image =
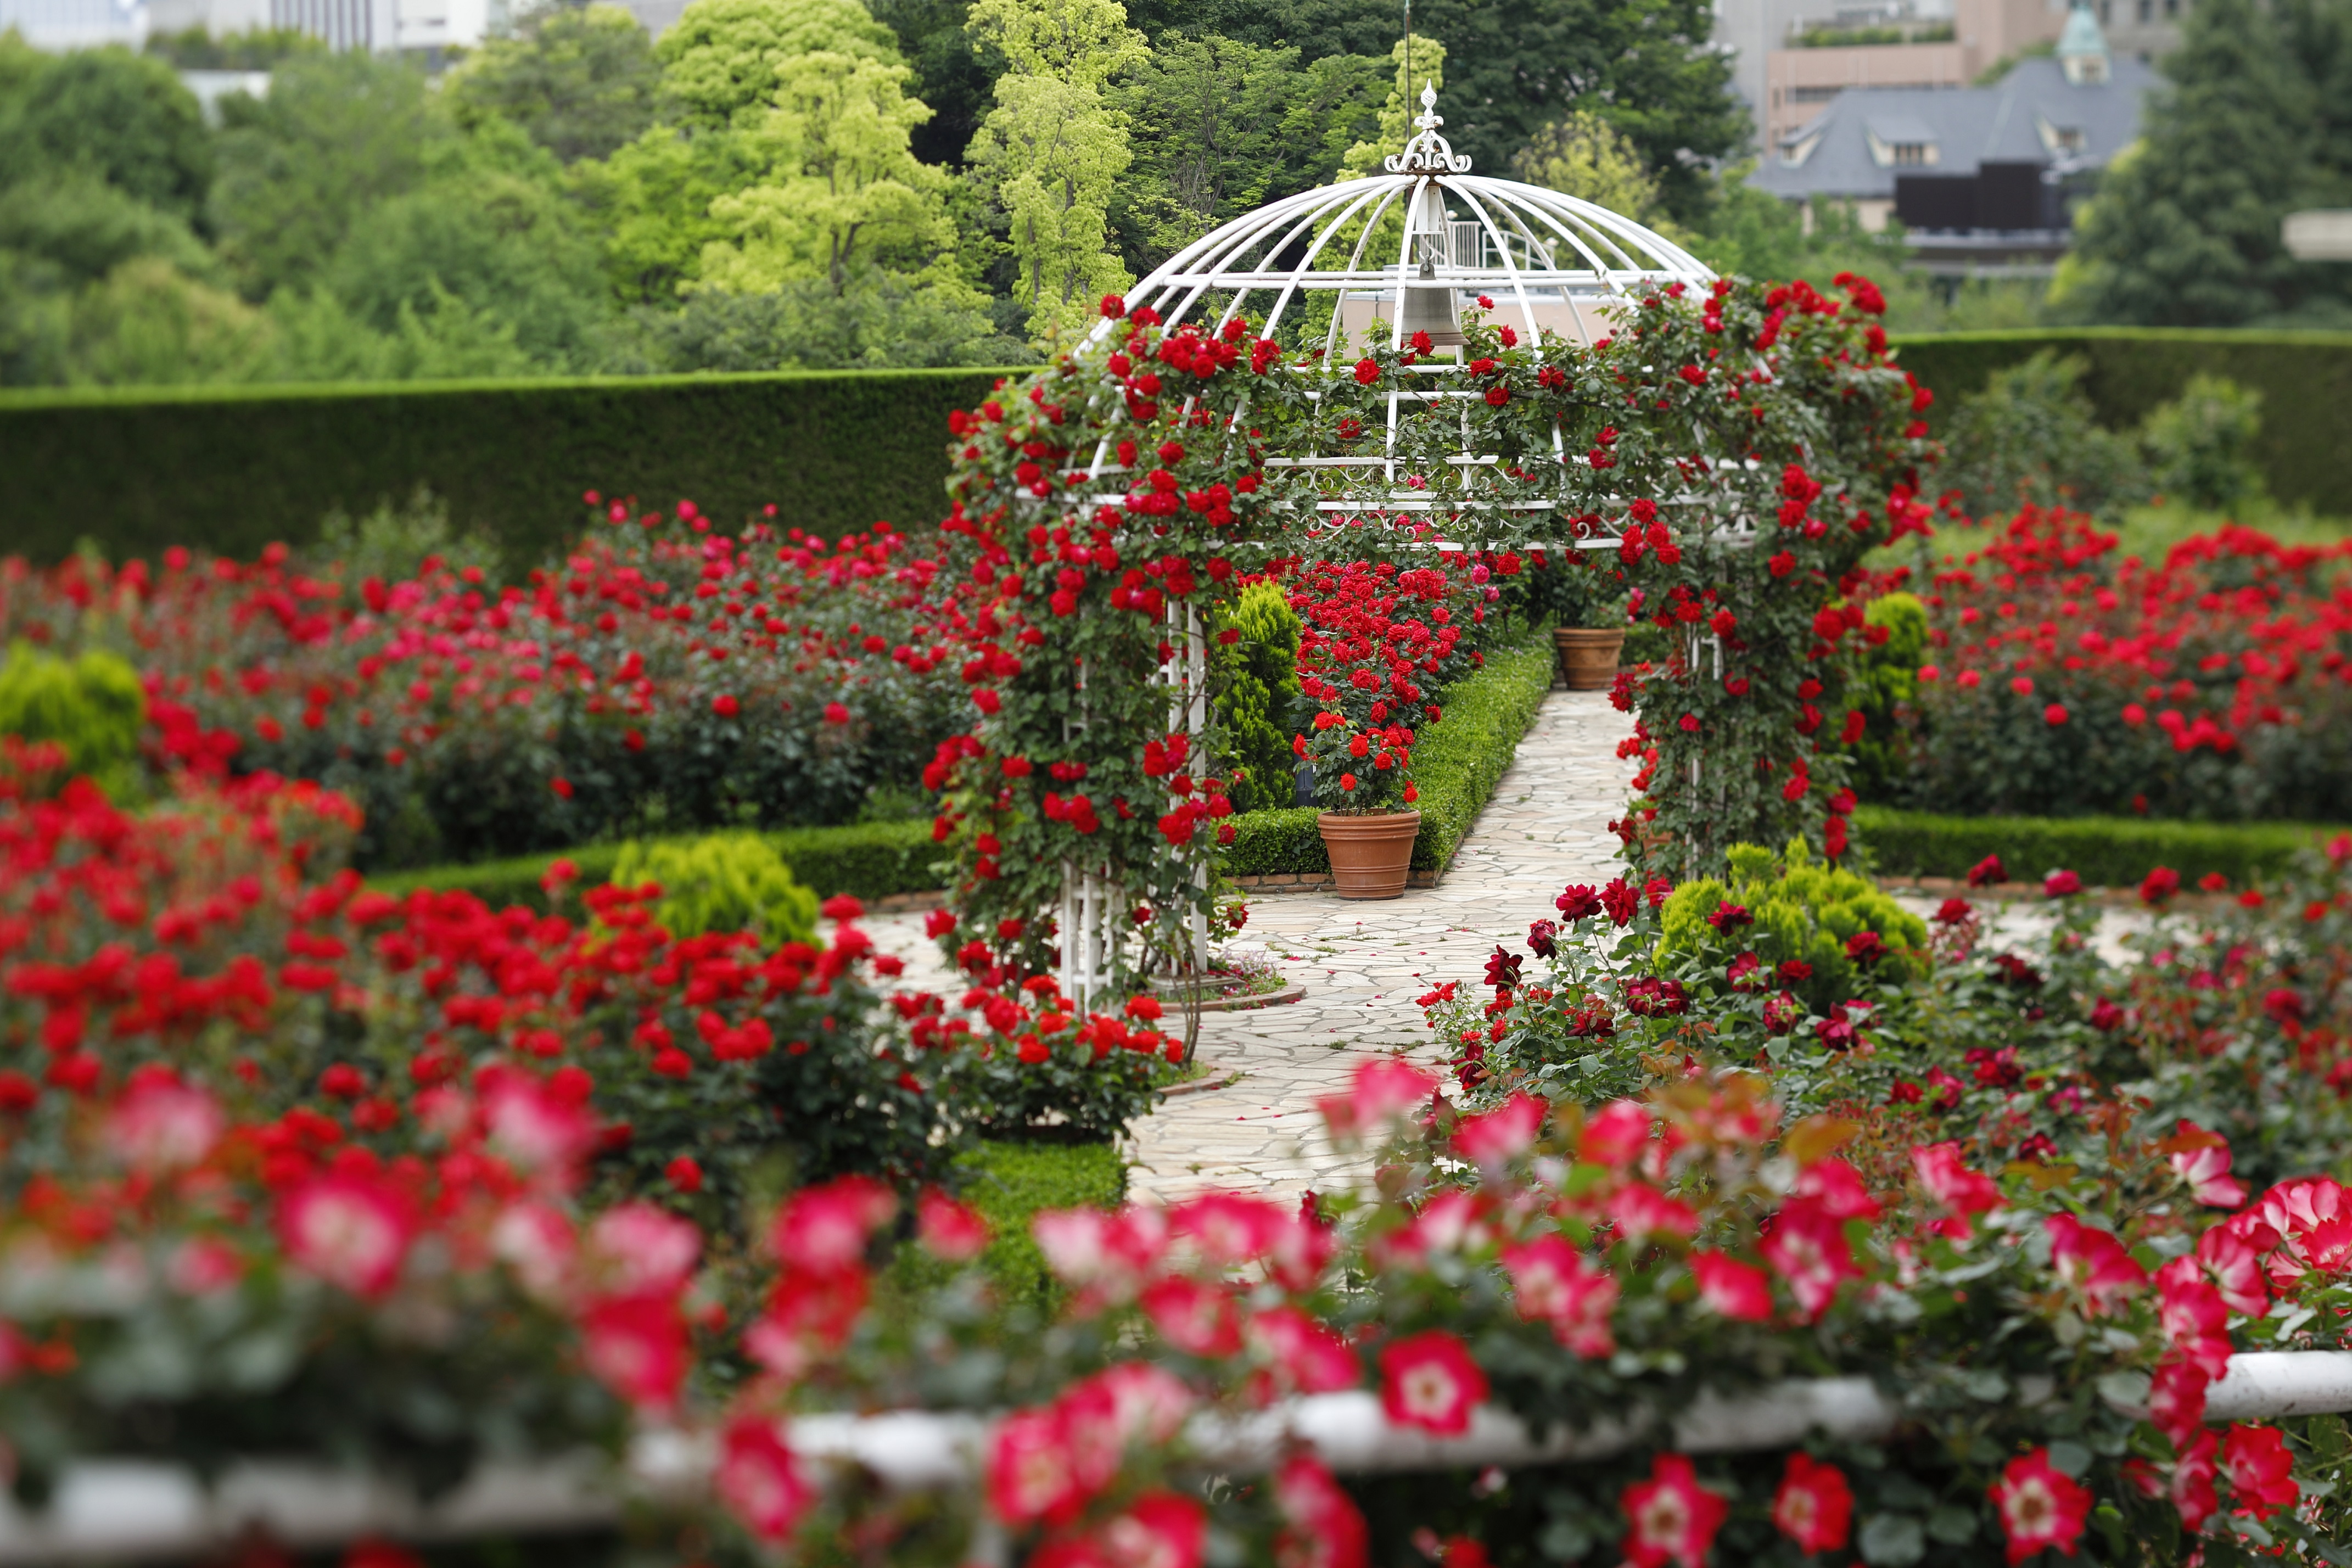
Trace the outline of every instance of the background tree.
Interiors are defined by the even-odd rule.
[[[2244,0],[2200,0],[2184,23],[2182,47],[2162,62],[2171,85],[2148,101],[2143,142],[2110,166],[2095,198],[2079,216],[2077,250],[2063,268],[2053,297],[2069,313],[2087,320],[2141,324],[2231,326],[2256,323],[2352,326],[2352,282],[2340,264],[2297,262],[2283,247],[2280,222],[2289,210],[2352,203],[2352,6],[2344,0],[2284,0],[2270,7]]]
[[[971,31],[1003,53],[1009,68],[994,87],[995,102],[971,150],[969,161],[1001,208],[1018,273],[1016,288],[1033,339],[1044,343],[1058,342],[1094,313],[1100,294],[1123,289],[1133,279],[1108,246],[1108,206],[1131,160],[1127,126],[1105,89],[1147,57],[1143,37],[1129,27],[1118,0],[978,0],[968,16]]]
[[[248,298],[262,299],[277,287],[307,285],[322,272],[362,212],[415,188],[425,177],[431,151],[460,134],[451,121],[430,111],[423,74],[390,58],[361,50],[293,58],[273,75],[269,94],[260,100],[238,93],[224,100],[219,174],[210,208],[224,256]]]
[[[764,115],[780,84],[779,70],[793,58],[820,51],[862,56],[883,63],[898,63],[897,38],[856,0],[694,0],[656,46],[663,68],[661,90],[678,124],[716,128]]]
[[[616,5],[593,5],[533,13],[514,38],[490,39],[447,74],[441,88],[459,126],[469,129],[494,116],[514,124],[567,165],[583,158],[604,158],[652,125],[659,71],[649,38],[633,15]]]
[[[1518,179],[1592,202],[1641,222],[1654,223],[1662,219],[1659,183],[1629,139],[1608,121],[1591,110],[1580,109],[1543,128],[1512,157],[1511,173]]]
[[[1505,5],[1483,0],[1423,0],[1414,8],[1414,29],[1445,44],[1454,78],[1440,106],[1453,148],[1474,158],[1474,172],[1501,173],[1541,128],[1580,108],[1605,118],[1635,146],[1658,182],[1664,210],[1683,222],[1696,222],[1709,205],[1713,186],[1705,163],[1738,153],[1750,133],[1745,112],[1728,90],[1731,63],[1711,42],[1712,11],[1705,0],[1518,0]]]
[[[1213,34],[1197,37],[1171,33],[1135,70],[1117,98],[1129,123],[1135,163],[1116,217],[1128,266],[1140,273],[1210,229],[1276,197],[1327,183],[1335,175],[1347,147],[1373,129],[1386,62],[1357,56],[1330,56],[1302,67],[1297,48],[1263,47]]]

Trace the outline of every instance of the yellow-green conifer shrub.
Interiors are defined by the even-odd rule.
[[[688,839],[625,843],[614,865],[612,881],[625,888],[657,883],[663,891],[655,908],[656,920],[680,939],[717,931],[753,931],[771,945],[814,940],[819,904],[815,893],[794,879],[788,866],[766,837],[752,832],[731,832]]]
[[[1221,631],[1229,628],[1240,634],[1234,642],[1214,644],[1215,674],[1220,688],[1217,699],[1226,721],[1230,761],[1238,773],[1228,792],[1238,811],[1286,807],[1296,804],[1291,725],[1298,692],[1297,660],[1303,626],[1278,584],[1268,581],[1250,584],[1222,618]]]
[[[138,756],[139,737],[148,712],[144,690],[135,668],[119,657],[101,650],[90,650],[71,662],[21,640],[13,643],[0,668],[0,732],[36,742],[55,742],[65,749],[70,768],[107,782]]]
[[[1849,953],[1849,942],[1863,931],[1875,932],[1885,951],[1866,964],[1878,978],[1890,981],[1912,979],[1926,973],[1927,926],[1861,875],[1815,859],[1802,839],[1793,839],[1781,858],[1757,845],[1738,845],[1729,849],[1727,876],[1685,882],[1668,898],[1661,912],[1664,931],[1659,956],[1665,960],[1753,950],[1767,973],[1791,960],[1811,966],[1811,978],[1786,985],[1819,1014],[1858,992],[1864,963]],[[1727,903],[1746,910],[1748,922],[1710,923]]]

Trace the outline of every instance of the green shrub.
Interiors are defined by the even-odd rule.
[[[929,822],[886,821],[832,827],[782,830],[762,835],[797,880],[820,898],[844,892],[867,900],[938,889],[940,879],[931,868],[934,852]],[[404,893],[415,888],[469,891],[496,909],[517,904],[536,909],[546,907],[542,881],[557,860],[572,862],[579,886],[593,887],[612,879],[623,846],[604,843],[555,853],[476,863],[446,865],[372,879],[373,884],[386,892]],[[692,843],[691,837],[648,843]]]
[[[1866,719],[1864,737],[1853,748],[1857,761],[1855,789],[1864,798],[1884,798],[1897,789],[1910,770],[1906,720],[1915,709],[1918,672],[1925,658],[1928,630],[1927,610],[1919,599],[1909,594],[1891,594],[1873,601],[1865,610],[1866,626],[1885,630],[1885,639],[1867,647],[1850,701]]]
[[[1059,1144],[988,1141],[960,1157],[957,1169],[967,1180],[961,1195],[988,1221],[992,1237],[982,1262],[1007,1304],[1029,1303],[1043,1308],[1050,1306],[1057,1288],[1031,1232],[1031,1221],[1041,1211],[1085,1206],[1113,1209],[1126,1198],[1126,1168],[1115,1145],[1107,1142]]]
[[[2262,493],[2263,477],[2250,456],[2261,427],[2262,396],[2229,379],[2200,373],[2191,378],[2179,397],[2153,409],[2141,426],[2141,443],[2148,457],[2153,482],[2160,494],[2209,510],[2228,510]]]
[[[2225,376],[2263,397],[2263,420],[2248,453],[2271,494],[2286,504],[2305,504],[2323,512],[2340,512],[2352,488],[2352,333],[2130,328],[2084,328],[1906,335],[1898,340],[1902,363],[1938,396],[1927,416],[1937,435],[1948,435],[1952,418],[1969,394],[1983,386],[1993,371],[2051,347],[2084,359],[2090,367],[2082,383],[2101,423],[2116,431],[2137,427],[2158,404],[2179,395],[2197,374]]]
[[[2080,384],[2088,367],[2084,359],[2043,349],[2020,363],[1995,370],[1983,389],[1962,401],[1949,431],[1950,463],[1943,482],[1960,491],[1972,516],[2003,513],[2027,503],[2045,507],[2063,504],[2100,514],[2111,514],[2146,497],[2146,479],[2134,441],[2101,426]]]
[[[1550,686],[1555,655],[1547,630],[1487,654],[1484,668],[1443,693],[1441,722],[1423,732],[1412,756],[1422,821],[1412,862],[1414,870],[1443,870],[1507,769]],[[1235,837],[1223,852],[1223,869],[1228,877],[1328,874],[1329,865],[1312,806],[1242,812],[1232,818]]]
[[[2156,865],[2169,867],[2189,882],[2216,872],[2239,884],[2284,872],[2302,848],[2341,829],[2299,824],[2220,824],[2119,817],[1953,816],[1864,805],[1854,815],[1855,836],[1879,874],[1962,878],[1988,856],[1999,855],[2012,879],[2037,879],[2054,869],[2074,869],[2088,885],[2123,888],[2137,885]]]
[[[655,908],[656,919],[680,939],[714,931],[754,931],[770,945],[815,939],[818,896],[797,881],[770,839],[751,832],[730,832],[686,840],[630,841],[621,847],[609,879],[625,888],[658,883],[663,892]]]
[[[125,660],[101,650],[88,651],[70,662],[18,640],[0,665],[0,731],[35,742],[55,742],[65,750],[69,765],[79,772],[102,778],[134,759],[146,714],[145,693],[137,673]]]
[[[1757,983],[1792,990],[1820,1015],[1861,990],[1863,967],[1847,944],[1863,932],[1875,933],[1885,952],[1866,965],[1885,983],[1912,979],[1926,972],[1927,925],[1859,874],[1814,860],[1801,838],[1791,840],[1782,858],[1752,844],[1730,847],[1727,880],[1705,878],[1684,883],[1668,898],[1661,912],[1663,934],[1658,955],[1662,964],[1706,956],[1728,960],[1743,951],[1753,951],[1764,966]],[[1752,924],[1727,921],[1719,926],[1710,921],[1727,902],[1743,908]],[[1774,976],[1769,972],[1791,962],[1810,967],[1810,976]]]
[[[986,396],[995,373],[954,370],[632,377],[285,386],[47,390],[0,394],[0,466],[15,486],[7,548],[37,562],[63,559],[87,536],[119,561],[200,539],[222,555],[252,557],[271,541],[304,545],[332,510],[359,513],[426,485],[463,521],[496,535],[509,562],[527,564],[571,544],[578,527],[577,497],[588,487],[663,506],[690,497],[708,516],[729,524],[772,502],[790,507],[792,522],[830,539],[887,519],[915,528],[945,514],[946,415]]]
[[[1302,626],[1278,583],[1268,581],[1249,584],[1222,618],[1219,629],[1237,632],[1236,642],[1213,644],[1213,676],[1229,742],[1229,795],[1238,812],[1292,806],[1296,797],[1291,744],[1293,710],[1300,695],[1296,666]]]

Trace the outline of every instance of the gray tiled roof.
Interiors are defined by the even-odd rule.
[[[2129,56],[2116,56],[2105,85],[2068,83],[2056,58],[2034,58],[2019,62],[1998,85],[1986,88],[1856,88],[1844,90],[1760,161],[1748,184],[1780,196],[1893,197],[1896,174],[1930,171],[1881,166],[1872,158],[1867,133],[1874,130],[1883,142],[1930,141],[1939,149],[1932,173],[1969,175],[1985,162],[2039,162],[2052,160],[2041,126],[2082,132],[2081,166],[2102,166],[2137,136],[2142,100],[2158,78],[2151,67]],[[1819,132],[1821,139],[1800,167],[1788,167],[1782,157]]]

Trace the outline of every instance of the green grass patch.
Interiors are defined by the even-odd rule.
[[[1423,734],[1414,752],[1413,772],[1423,819],[1411,864],[1415,870],[1439,870],[1448,864],[1507,767],[1551,683],[1556,655],[1547,628],[1521,642],[1489,652],[1483,669],[1450,689],[1441,705],[1443,720]],[[1329,866],[1312,806],[1240,813],[1233,818],[1236,837],[1224,852],[1223,868],[1228,876],[1328,873]]]
[[[982,1264],[1008,1303],[1028,1302],[1043,1309],[1050,1306],[1056,1287],[1031,1232],[1031,1221],[1039,1211],[1083,1206],[1115,1208],[1126,1196],[1126,1166],[1114,1144],[984,1142],[960,1160],[959,1166],[968,1179],[961,1196],[984,1216],[993,1235]]]
[[[2090,886],[2135,887],[2155,866],[2168,867],[2191,881],[2215,871],[2240,884],[2283,871],[2300,850],[2343,829],[2300,824],[2228,824],[2105,817],[1951,816],[1864,805],[1855,813],[1854,826],[1876,872],[1882,875],[1961,877],[1990,855],[1999,855],[2012,879],[2037,879],[2054,869],[2073,869]]]
[[[826,827],[780,830],[767,835],[799,882],[824,897],[844,892],[866,900],[937,889],[940,879],[930,868],[935,853],[928,821],[889,821]],[[402,872],[372,878],[372,886],[396,896],[419,888],[471,892],[496,909],[516,903],[543,909],[542,879],[555,860],[569,859],[579,872],[578,887],[593,887],[608,880],[620,851],[619,844],[597,844],[556,853]]]

